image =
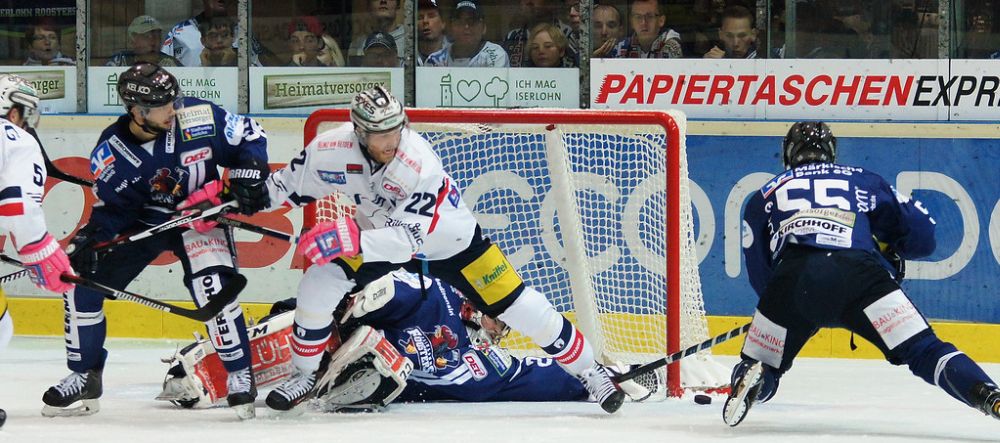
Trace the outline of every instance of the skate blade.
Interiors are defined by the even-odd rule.
[[[736,426],[741,423],[747,414],[754,400],[747,401],[747,396],[752,387],[760,380],[763,372],[763,368],[762,364],[758,362],[751,367],[744,375],[738,387],[736,387],[735,394],[728,397],[724,406],[723,414],[724,422],[728,425],[732,427]]]
[[[308,408],[308,401],[306,401],[295,405],[292,409],[284,410],[286,411],[268,408],[269,412],[268,417],[274,419],[293,419],[302,416]]]
[[[256,417],[256,413],[255,408],[253,403],[249,403],[245,404],[232,406],[231,407],[234,411],[240,420],[251,420]]]
[[[100,408],[98,399],[90,399],[86,400],[81,400],[79,406],[75,407],[69,407],[63,408],[46,405],[42,409],[41,414],[46,417],[61,417],[84,416],[92,415],[99,412]]]

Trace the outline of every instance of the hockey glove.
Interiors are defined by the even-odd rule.
[[[220,195],[223,190],[223,183],[219,180],[214,180],[207,183],[201,188],[191,194],[177,206],[177,210],[182,210],[182,216],[190,215],[194,209],[203,210],[212,207],[221,205],[222,201]],[[218,221],[206,219],[199,219],[186,225],[188,228],[193,229],[200,233],[205,233],[210,231],[218,225]]]
[[[68,246],[66,252],[73,269],[84,275],[91,274],[96,271],[98,259],[98,253],[95,249],[98,243],[97,235],[100,231],[99,228],[88,225],[80,229],[75,235]]]
[[[267,188],[266,183],[270,170],[267,163],[255,158],[251,163],[242,167],[230,169],[229,173],[230,185],[230,190],[234,198],[239,204],[239,212],[245,215],[250,215],[270,207],[270,199]]]
[[[876,242],[879,249],[879,253],[887,260],[894,270],[893,274],[894,278],[897,283],[902,283],[905,277],[905,260],[888,244],[880,241],[876,238]]]
[[[60,294],[72,290],[75,285],[61,281],[60,276],[64,273],[73,274],[69,259],[58,243],[50,234],[46,233],[43,239],[25,246],[18,252],[24,264],[29,267],[31,280],[39,287]]]
[[[360,253],[360,231],[354,220],[349,217],[340,217],[336,221],[319,223],[299,238],[296,252],[304,256],[316,265],[322,265],[343,256],[348,257],[354,257]]]

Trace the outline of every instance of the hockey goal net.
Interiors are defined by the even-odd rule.
[[[447,170],[463,190],[463,198],[473,210],[485,234],[500,246],[527,284],[537,288],[584,332],[604,361],[637,364],[650,362],[708,338],[697,260],[685,151],[685,117],[679,112],[552,110],[468,110],[408,109],[409,124],[431,142]],[[677,397],[685,387],[712,388],[727,384],[728,374],[723,374],[705,352],[669,366],[666,372],[667,392]],[[306,208],[304,226],[354,212],[352,198],[334,195]],[[306,145],[318,133],[349,121],[348,110],[318,110],[308,118],[304,133]],[[513,334],[502,345],[520,352],[540,351],[523,337]]]

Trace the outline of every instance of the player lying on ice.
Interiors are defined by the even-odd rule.
[[[340,333],[347,341],[332,340],[313,394],[319,408],[328,411],[344,409],[378,409],[392,401],[415,402],[448,400],[474,402],[507,401],[586,401],[590,396],[580,380],[560,368],[553,359],[535,357],[515,358],[497,344],[509,331],[505,324],[479,312],[453,287],[438,279],[424,278],[423,291],[417,275],[400,270],[383,276],[343,302],[337,312]],[[172,365],[164,383],[164,391],[157,399],[171,401],[185,407],[209,407],[225,396],[225,373],[207,340],[199,340],[166,361]],[[294,307],[294,300],[277,303],[271,313],[280,312],[250,329],[254,373],[260,388],[287,380],[291,367],[290,337],[293,313],[280,311]],[[621,388],[635,401],[642,401],[657,392],[660,380],[648,379],[622,383]]]

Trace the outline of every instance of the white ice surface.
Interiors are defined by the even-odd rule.
[[[265,391],[257,398],[258,419],[241,423],[229,409],[185,410],[154,400],[167,367],[158,358],[171,354],[179,342],[127,340],[108,340],[110,356],[104,375],[104,392],[99,413],[90,417],[44,418],[40,414],[42,392],[67,374],[61,338],[15,337],[8,349],[0,354],[0,407],[6,410],[9,418],[0,432],[0,442],[220,443],[311,442],[479,443],[484,442],[684,442],[689,441],[776,442],[889,441],[899,442],[1000,441],[1000,422],[986,417],[909,374],[908,369],[873,360],[800,359],[782,381],[780,391],[772,401],[755,407],[741,426],[729,428],[721,420],[722,398],[706,406],[695,404],[690,397],[645,404],[628,404],[611,417],[591,403],[519,403],[395,405],[380,414],[324,414],[311,411],[297,418],[274,419],[263,403]],[[1000,377],[1000,365],[984,365],[991,377]],[[719,357],[727,365],[734,363],[733,357]]]

